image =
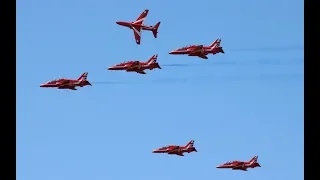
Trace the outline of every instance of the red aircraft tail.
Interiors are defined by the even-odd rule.
[[[214,48],[216,48],[220,47],[221,39],[217,39],[209,46],[213,49]]]
[[[159,22],[152,28],[152,32],[155,38],[157,38],[158,29],[159,27],[161,22]]]
[[[256,163],[258,159],[258,156],[254,156],[249,162],[250,162],[250,164]]]
[[[157,61],[158,54],[156,54],[152,56],[147,62],[148,66],[149,65],[153,63],[156,63]]]
[[[213,50],[216,49],[217,51],[218,52],[225,53],[220,45],[221,41],[221,39],[217,39],[210,45],[211,49],[209,50]]]
[[[85,72],[76,80],[80,81],[87,80],[88,72]]]
[[[191,142],[190,140],[186,146],[185,145],[186,149],[191,150],[191,153],[193,151],[197,152],[197,150],[194,146],[194,140],[191,140]]]
[[[191,140],[191,142],[190,140],[186,146],[188,148],[195,146],[194,145],[194,140]]]

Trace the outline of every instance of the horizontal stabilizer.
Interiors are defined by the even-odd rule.
[[[161,22],[159,22],[152,28],[152,32],[155,38],[157,38],[158,30],[159,27]]]

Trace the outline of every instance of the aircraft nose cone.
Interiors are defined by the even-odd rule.
[[[117,21],[116,24],[125,26],[127,24],[125,22]]]
[[[107,68],[109,70],[113,70],[115,68],[112,66]]]
[[[44,87],[45,85],[46,84],[41,84],[40,87]]]
[[[172,50],[174,51],[170,51],[169,54],[178,54],[180,52],[177,50]]]

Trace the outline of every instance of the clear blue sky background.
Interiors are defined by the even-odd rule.
[[[141,180],[178,179],[190,180],[194,179],[299,180],[303,178],[303,0],[223,0],[175,1],[119,0],[115,1],[95,0],[17,0],[17,180],[118,180],[137,179]],[[169,51],[190,44],[210,44],[217,38],[222,38],[222,45],[226,54],[209,55],[208,61],[193,57],[168,55]],[[143,32],[141,46],[136,45],[132,31],[115,23],[120,20],[127,21],[135,20],[146,7],[150,10],[145,24],[152,25],[161,20],[158,39],[154,39],[151,32]],[[160,54],[158,60],[163,70],[146,71],[147,75],[132,73],[107,71],[107,67],[128,60],[139,60],[144,61],[156,53]],[[58,77],[77,78],[85,71],[89,72],[88,79],[94,84],[75,91],[39,88],[40,84]],[[153,149],[169,144],[183,145],[193,138],[199,153],[187,154],[183,157],[150,153]],[[216,169],[216,165],[233,160],[248,160],[257,154],[262,167],[247,172]],[[182,66],[169,66],[173,64],[179,64]]]

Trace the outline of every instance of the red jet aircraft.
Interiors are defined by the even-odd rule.
[[[156,68],[161,69],[161,68],[157,62],[157,60],[158,54],[154,55],[146,62],[134,61],[130,61],[124,62],[108,68],[108,70],[125,70],[128,72],[136,72],[142,74],[147,74],[143,71],[147,69],[152,70]]]
[[[251,160],[247,162],[239,161],[234,161],[225,163],[216,167],[217,168],[231,168],[233,170],[240,170],[247,171],[247,168],[250,168],[261,167],[259,163],[257,162],[258,158],[258,156],[254,156]]]
[[[63,78],[50,81],[45,83],[39,86],[42,87],[57,87],[59,89],[64,89],[77,90],[76,87],[79,86],[81,87],[89,85],[92,86],[91,84],[87,79],[88,72],[86,72],[82,74],[77,80],[73,79],[69,79]]]
[[[135,39],[137,44],[140,45],[141,37],[141,30],[153,31],[152,32],[155,38],[157,38],[158,29],[160,24],[160,22],[159,22],[154,26],[145,26],[143,23],[148,14],[149,10],[147,8],[137,19],[136,21],[130,22],[123,22],[121,21],[115,22],[119,25],[127,27],[133,30]]]
[[[160,148],[152,151],[152,153],[166,153],[171,155],[174,154],[180,156],[184,156],[183,153],[188,152],[186,153],[190,153],[194,151],[197,152],[196,148],[194,146],[194,140],[191,140],[189,143],[184,146],[170,145],[163,147]]]
[[[220,48],[221,39],[216,39],[210,46],[198,45],[193,45],[184,47],[173,51],[169,52],[169,54],[177,54],[175,55],[184,54],[188,54],[188,56],[197,56],[204,59],[208,59],[209,58],[205,55],[212,54],[221,53],[219,52],[224,53],[224,52],[221,46]]]

